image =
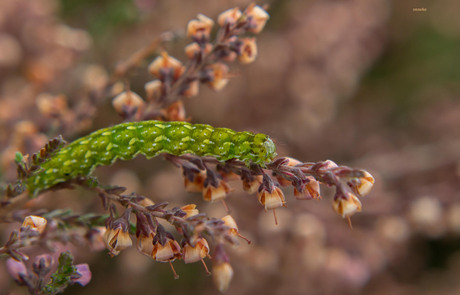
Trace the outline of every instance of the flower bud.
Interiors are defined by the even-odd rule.
[[[233,270],[229,262],[222,262],[224,263],[216,264],[214,265],[212,274],[214,283],[217,288],[220,292],[225,292],[228,288],[233,277]]]
[[[250,29],[249,27],[248,31],[256,34],[261,32],[263,29],[266,23],[269,18],[269,14],[263,9],[260,6],[256,5],[252,5],[247,8],[246,12],[245,12],[249,21]]]
[[[184,175],[184,185],[187,192],[202,192],[204,187],[204,182],[206,178],[206,171],[203,170],[198,173],[195,173],[193,177],[193,181],[190,181],[188,175]]]
[[[238,227],[235,220],[234,219],[231,215],[227,215],[223,217],[222,216],[221,220],[224,221],[224,225],[225,225],[230,228],[230,233],[234,235],[238,235]]]
[[[210,34],[211,31],[214,24],[214,21],[210,18],[202,14],[198,14],[196,19],[189,21],[189,22],[187,26],[187,36],[192,38],[196,40],[209,40]]]
[[[359,195],[360,196],[364,196],[368,194],[371,190],[374,184],[375,180],[373,176],[368,172],[364,170],[363,172],[364,176],[358,179],[358,184],[352,186]]]
[[[297,188],[294,188],[294,194],[297,200],[304,200],[317,199],[321,198],[320,193],[320,187],[319,183],[315,178],[311,176],[307,176],[308,181],[302,189],[301,191],[297,190]]]
[[[192,59],[202,54],[207,54],[211,51],[213,47],[212,44],[208,43],[205,44],[203,49],[198,43],[194,42],[188,45],[184,48],[186,56],[190,59]]]
[[[54,262],[54,260],[52,256],[48,254],[44,254],[36,257],[34,263],[32,264],[32,268],[35,273],[39,276],[44,276],[49,273]]]
[[[247,64],[251,63],[256,60],[257,54],[257,47],[255,38],[241,38],[242,45],[241,46],[239,50],[238,60],[243,64]]]
[[[199,210],[197,209],[196,208],[196,204],[189,204],[184,206],[183,207],[182,205],[181,210],[185,212],[187,214],[182,218],[186,218],[185,219],[196,215],[199,214]]]
[[[155,59],[149,66],[148,69],[151,74],[163,81],[167,75],[172,75],[173,80],[177,80],[183,73],[186,70],[180,61],[168,55],[167,52],[162,52],[162,54]]]
[[[218,91],[225,87],[229,80],[228,77],[228,70],[229,72],[228,66],[222,63],[216,63],[209,65],[210,66],[206,69],[209,70],[209,80],[207,83],[210,88],[216,91]]]
[[[218,182],[217,187],[212,186],[214,185],[209,184],[205,186],[202,192],[204,200],[214,202],[212,201],[220,200],[226,197],[228,193],[232,191],[230,186],[224,181],[219,179]]]
[[[193,263],[201,260],[208,256],[209,252],[209,246],[207,241],[203,238],[199,238],[196,242],[194,247],[187,243],[184,245],[183,250],[183,257],[184,263],[188,264],[189,263]]]
[[[221,13],[218,17],[218,24],[223,27],[226,24],[234,25],[239,19],[243,13],[236,7],[227,10]]]
[[[8,258],[6,262],[7,271],[14,280],[20,284],[25,284],[23,277],[27,275],[28,271],[25,265],[22,261],[18,261],[12,258]]]
[[[347,217],[351,216],[355,213],[361,211],[362,207],[362,205],[360,201],[354,194],[350,192],[347,192],[344,194],[337,193],[335,197],[334,196],[333,206],[334,210],[340,215],[344,218]]]
[[[154,235],[155,234],[151,233],[147,235],[141,233],[137,239],[137,247],[138,251],[147,256],[151,256],[152,255],[153,247],[153,241]]]
[[[166,262],[173,261],[177,258],[181,258],[181,249],[178,243],[174,240],[170,238],[166,238],[164,245],[163,245],[158,241],[154,244],[152,252],[152,258],[157,261],[162,262]]]
[[[21,228],[25,228],[29,227],[32,230],[36,231],[41,234],[45,229],[47,224],[47,220],[44,218],[43,217],[30,215],[31,216],[26,216],[21,227]]]
[[[112,104],[115,110],[120,114],[125,114],[126,112],[130,113],[130,110],[139,109],[144,105],[144,101],[143,100],[140,96],[135,93],[131,91],[124,91],[118,95],[112,100]]]
[[[199,91],[199,80],[194,80],[184,85],[184,89],[179,94],[185,97],[192,97],[198,95]]]
[[[178,100],[170,105],[165,111],[165,117],[170,121],[185,121],[186,119],[186,115],[184,106],[182,101]]]
[[[154,80],[145,84],[144,87],[147,96],[147,100],[150,101],[154,101],[159,99],[162,95],[163,89],[162,90],[163,84],[160,80]]]
[[[285,199],[284,195],[282,191],[279,187],[274,186],[272,191],[271,192],[266,188],[261,188],[263,189],[258,192],[258,197],[259,201],[265,208],[265,210],[274,209],[283,206],[285,207]]]
[[[111,255],[117,255],[123,250],[132,246],[132,241],[128,232],[128,231],[120,224],[114,228],[107,228],[107,229],[104,235],[104,240],[106,244],[107,249],[109,250]]]
[[[243,186],[243,190],[249,194],[257,193],[260,186],[262,183],[262,179],[263,179],[262,175],[256,175],[252,181],[248,181],[245,179],[244,178],[242,182]]]
[[[92,275],[88,264],[84,263],[85,264],[79,264],[75,265],[76,270],[80,277],[75,279],[72,279],[73,282],[76,283],[80,284],[81,286],[85,286],[91,281]]]

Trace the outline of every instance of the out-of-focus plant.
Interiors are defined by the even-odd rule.
[[[212,273],[217,288],[223,293],[228,287],[234,273],[225,249],[225,244],[238,245],[241,237],[236,221],[230,214],[218,219],[199,212],[195,203],[171,208],[167,202],[156,203],[150,199],[137,193],[125,194],[125,187],[101,185],[91,174],[91,169],[85,170],[83,162],[89,161],[88,167],[111,164],[116,158],[130,159],[140,151],[154,145],[163,144],[162,156],[182,170],[185,189],[190,192],[201,192],[205,201],[223,201],[232,190],[229,180],[239,180],[247,194],[256,194],[264,210],[272,210],[277,224],[275,209],[287,205],[282,187],[291,187],[297,200],[321,199],[320,184],[336,188],[332,208],[340,215],[350,221],[350,216],[362,209],[360,198],[371,190],[375,179],[366,171],[338,165],[330,160],[314,163],[304,162],[288,157],[273,158],[274,149],[267,158],[261,158],[264,152],[272,148],[263,141],[264,135],[214,128],[207,125],[175,124],[168,121],[189,121],[182,100],[198,95],[202,84],[216,91],[222,90],[232,77],[228,64],[237,61],[242,64],[252,63],[257,57],[256,35],[262,31],[269,17],[264,8],[252,4],[243,11],[233,8],[223,12],[217,18],[217,31],[214,35],[215,21],[201,14],[187,24],[187,36],[193,41],[184,48],[188,60],[185,64],[162,50],[147,68],[154,79],[145,84],[146,98],[130,91],[128,83],[120,84],[127,72],[157,50],[159,44],[171,37],[167,33],[120,65],[111,78],[100,83],[83,103],[96,110],[98,102],[122,84],[126,88],[113,98],[112,105],[126,122],[136,121],[154,125],[156,134],[150,129],[141,129],[142,123],[121,125],[129,131],[124,133],[115,128],[105,129],[78,140],[68,150],[61,136],[53,139],[34,155],[16,153],[17,180],[4,186],[0,218],[2,222],[23,220],[22,228],[12,232],[9,239],[0,249],[0,254],[8,256],[7,265],[10,274],[18,284],[26,286],[32,294],[56,294],[75,282],[85,286],[92,276],[86,264],[73,265],[72,256],[68,251],[60,254],[58,261],[51,255],[57,243],[84,241],[96,248],[97,241],[103,241],[112,257],[135,244],[139,252],[157,261],[170,264],[175,277],[179,277],[171,262],[182,259],[185,263],[202,262],[207,274]],[[93,212],[80,214],[62,210],[32,212],[18,209],[22,200],[47,190],[57,190],[79,186],[97,193],[107,214]],[[37,102],[42,115],[54,120],[57,129],[70,133],[80,130],[80,122],[92,116],[78,116],[80,108],[73,110],[66,103],[65,97],[43,96]],[[39,247],[47,253],[31,259],[23,249],[27,247]],[[149,141],[136,133],[148,130]],[[205,258],[212,259],[212,271],[206,266]],[[32,127],[23,137],[36,134]],[[180,148],[192,141],[194,148]],[[116,154],[110,154],[112,149],[120,149]],[[121,149],[131,155],[123,157]]]

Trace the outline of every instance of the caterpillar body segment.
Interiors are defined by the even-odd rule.
[[[201,124],[192,124],[184,122],[143,121],[139,122],[125,123],[96,131],[69,144],[61,149],[49,159],[41,165],[42,169],[37,173],[29,177],[27,185],[31,195],[35,196],[40,192],[58,184],[77,177],[90,175],[97,166],[111,164],[118,159],[129,160],[141,153],[150,159],[162,153],[175,155],[192,154],[199,156],[212,156],[221,161],[236,159],[249,163],[253,162],[262,166],[270,161],[276,156],[275,147],[270,138],[264,134],[255,134],[248,132],[238,132],[225,128],[215,128],[209,125]]]

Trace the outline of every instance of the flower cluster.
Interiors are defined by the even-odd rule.
[[[239,234],[237,225],[232,216],[228,215],[220,219],[208,217],[204,214],[199,212],[195,204],[190,204],[177,208],[167,209],[168,203],[155,204],[150,200],[137,194],[123,195],[121,189],[99,189],[99,194],[111,209],[111,215],[114,215],[114,203],[118,203],[127,208],[122,216],[116,218],[112,216],[107,220],[106,231],[104,235],[104,240],[110,255],[114,256],[133,245],[132,238],[136,237],[136,247],[139,252],[158,262],[169,263],[175,278],[179,277],[175,271],[172,262],[178,259],[183,260],[185,264],[201,261],[207,274],[211,273],[203,259],[210,258],[211,247],[207,241],[212,240],[215,247],[213,259],[213,277],[220,290],[226,289],[230,283],[231,277],[227,273],[222,271],[222,257],[226,257],[225,260],[227,272],[231,270],[228,257],[223,247],[223,243],[238,244],[238,237],[246,239]],[[135,233],[129,232],[131,216],[135,216]],[[168,223],[175,228],[175,234],[168,231],[160,221]]]
[[[196,19],[189,21],[187,28],[187,36],[193,41],[184,48],[188,61],[186,65],[164,51],[149,64],[148,71],[155,79],[145,84],[146,101],[129,89],[121,93],[113,99],[113,106],[120,115],[129,120],[158,119],[176,121],[182,121],[186,120],[185,110],[180,99],[198,95],[200,84],[204,84],[216,91],[223,89],[227,84],[231,76],[229,67],[227,64],[236,60],[242,64],[246,64],[254,62],[257,56],[257,50],[256,39],[248,34],[257,34],[262,31],[269,17],[268,13],[262,7],[252,4],[243,11],[236,8],[230,9],[220,14],[217,21],[218,27],[216,37],[212,39],[211,32],[215,25],[214,20],[199,13]]]

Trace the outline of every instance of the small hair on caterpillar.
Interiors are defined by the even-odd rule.
[[[193,154],[199,156],[212,156],[221,161],[233,159],[238,159],[245,162],[249,165],[251,162],[263,166],[276,157],[275,146],[272,140],[265,134],[256,134],[249,132],[238,132],[225,128],[215,128],[209,125],[201,124],[193,124],[185,122],[165,122],[164,121],[146,121],[125,123],[98,130],[84,137],[78,139],[63,147],[41,165],[42,169],[28,178],[27,185],[30,195],[35,196],[42,191],[60,183],[73,179],[79,176],[88,176],[98,166],[111,164],[118,159],[129,160],[140,154],[150,158],[154,157],[162,153],[166,153],[174,155]]]

